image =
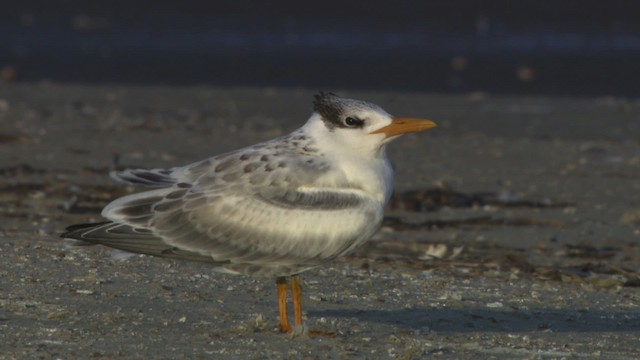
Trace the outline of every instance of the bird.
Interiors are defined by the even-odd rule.
[[[165,169],[129,169],[111,172],[111,177],[126,184],[143,186],[150,189],[115,199],[104,208],[101,214],[107,221],[68,226],[61,236],[83,245],[97,244],[121,250],[171,259],[209,262],[215,271],[254,276],[275,277],[279,312],[279,332],[289,333],[303,329],[301,273],[319,266],[350,252],[371,238],[381,225],[385,207],[392,193],[393,171],[386,154],[386,144],[405,134],[425,131],[436,127],[436,123],[430,120],[392,116],[380,107],[369,102],[341,97],[333,93],[320,92],[314,96],[312,115],[302,127],[278,138],[219,155],[184,166]],[[289,323],[287,304],[289,289],[292,295],[294,326]]]

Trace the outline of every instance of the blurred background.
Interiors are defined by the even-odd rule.
[[[235,1],[102,1],[25,1],[3,1],[0,11],[0,69],[2,82],[36,82],[46,80],[65,83],[107,83],[161,85],[212,85],[305,87],[315,89],[357,89],[444,92],[487,92],[501,94],[542,94],[568,96],[640,96],[640,4],[636,1],[562,1],[526,0],[512,1],[438,0],[414,2],[324,0],[311,2],[287,0],[263,2]]]

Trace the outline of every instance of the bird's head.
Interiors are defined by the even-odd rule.
[[[406,133],[427,131],[437,125],[432,121],[420,119],[393,117],[377,105],[363,101],[343,98],[331,93],[322,93],[315,95],[314,112],[306,126],[312,128],[313,134],[339,147],[345,147],[369,153],[377,153],[384,149],[384,145],[390,141]]]

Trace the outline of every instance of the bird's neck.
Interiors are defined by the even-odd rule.
[[[383,148],[378,156],[375,157],[331,152],[325,154],[335,166],[339,175],[338,182],[353,188],[363,190],[383,205],[385,205],[390,197],[393,185],[393,172]]]

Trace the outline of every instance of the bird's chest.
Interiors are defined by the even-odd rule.
[[[386,204],[391,194],[393,185],[393,172],[388,160],[384,159],[378,159],[366,161],[344,161],[340,163],[340,172],[344,182],[350,187],[360,189],[368,194],[383,206]]]

